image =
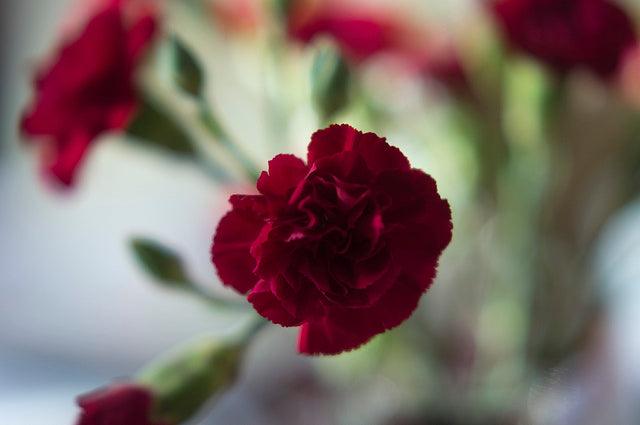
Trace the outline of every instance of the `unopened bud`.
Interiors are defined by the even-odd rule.
[[[208,339],[189,346],[187,350],[181,350],[157,361],[147,367],[136,377],[136,381],[152,389],[155,397],[155,403],[152,417],[154,421],[169,424],[179,424],[192,417],[210,399],[223,391],[235,381],[244,349],[244,343],[230,344],[225,344],[215,340]]]
[[[146,271],[159,282],[171,286],[189,286],[189,280],[184,269],[179,255],[168,248],[152,240],[140,238],[133,238],[130,243],[131,247],[136,258]]]
[[[351,77],[349,68],[338,49],[331,45],[321,47],[314,60],[311,76],[313,102],[321,115],[322,119],[326,121],[347,105],[349,98],[349,89]]]
[[[82,410],[76,424],[83,425],[117,424],[122,425],[173,425],[162,422],[152,421],[151,416],[155,403],[154,395],[151,389],[133,382],[123,381],[114,383],[79,396],[77,400],[78,404]]]

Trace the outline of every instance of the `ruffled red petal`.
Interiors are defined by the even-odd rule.
[[[269,283],[261,279],[256,285],[248,296],[248,300],[260,315],[266,318],[276,324],[287,327],[298,326],[303,323],[304,319],[296,318],[286,310],[272,292]]]
[[[127,46],[130,59],[134,64],[139,61],[146,47],[152,39],[157,29],[157,19],[150,11],[141,16],[128,31]]]
[[[290,195],[307,173],[308,169],[302,160],[293,155],[280,154],[268,162],[269,168],[268,172],[263,171],[257,182],[257,190],[269,199],[269,210],[274,214],[286,206]]]
[[[264,208],[263,198],[255,196],[252,200],[256,207],[250,209],[251,203],[248,197],[232,198],[232,203],[238,206],[223,217],[218,226],[211,250],[212,261],[216,267],[220,278],[224,284],[232,287],[241,293],[246,293],[252,289],[259,280],[253,271],[257,263],[250,253],[250,249],[265,223],[260,214],[256,212]]]
[[[429,175],[418,169],[413,169],[406,172],[396,171],[388,171],[380,174],[374,184],[374,189],[383,209],[382,216],[385,226],[399,224],[405,224],[408,228],[414,220],[432,220],[435,224],[441,224],[445,230],[445,236],[451,233],[451,214],[448,202],[439,196],[435,180]]]
[[[376,183],[376,190],[387,198],[387,206],[383,213],[383,219],[387,225],[389,243],[393,257],[403,268],[404,272],[414,277],[417,281],[422,282],[428,287],[434,277],[438,259],[441,253],[450,242],[452,237],[452,227],[450,206],[446,200],[441,199],[437,192],[436,183],[430,176],[419,170],[414,169],[409,172],[387,172],[380,175]]]
[[[45,173],[54,177],[56,181],[65,186],[71,186],[74,182],[76,171],[83,159],[86,151],[93,139],[92,135],[85,133],[76,133],[62,144],[58,143],[58,151],[52,152],[53,157],[49,159],[45,159]]]
[[[353,309],[333,309],[322,321],[305,323],[301,328],[298,341],[298,352],[305,354],[336,354],[354,349],[368,341],[374,336],[399,325],[411,315],[417,306],[424,289],[409,278],[401,276],[393,286],[372,307]]]
[[[379,137],[373,133],[363,133],[346,124],[338,125],[334,124],[327,128],[315,132],[312,136],[308,149],[307,161],[311,165],[321,158],[345,151],[356,151],[361,155],[370,171],[374,173],[378,173],[385,170],[396,169],[409,170],[409,162],[399,149],[388,144],[385,139]]]
[[[371,174],[362,156],[354,152],[343,151],[334,154],[330,156],[319,158],[313,165],[311,169],[311,173],[326,176],[330,179],[335,180],[336,177],[340,182],[334,181],[338,194],[340,193],[340,187],[342,182],[348,182],[348,184],[367,184],[370,180]]]

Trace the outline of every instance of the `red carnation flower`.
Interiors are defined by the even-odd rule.
[[[576,67],[585,67],[603,77],[609,77],[617,71],[622,56],[628,48],[634,44],[636,38],[633,24],[623,10],[613,3],[603,0],[502,0],[493,4],[493,11],[512,45],[538,58],[562,74]]]
[[[103,132],[124,128],[132,117],[138,104],[134,80],[134,76],[137,66],[151,39],[156,27],[155,15],[149,10],[131,1],[109,0],[93,15],[82,32],[77,37],[66,42],[52,62],[37,73],[34,84],[37,98],[24,114],[21,124],[22,131],[29,136],[44,136],[43,164],[44,172],[67,187],[73,183],[76,170],[93,140]]]
[[[288,28],[289,36],[304,43],[308,43],[319,35],[331,36],[350,58],[359,61],[367,59],[373,55],[386,51],[397,51],[404,48],[405,40],[401,40],[403,34],[402,27],[398,21],[390,16],[389,12],[373,8],[330,2],[326,2],[314,7],[304,2],[293,3],[292,9],[288,16]]]
[[[83,409],[76,425],[163,425],[158,422],[151,422],[150,416],[154,401],[153,395],[147,388],[130,383],[120,383],[93,391],[78,398],[78,405]]]
[[[248,293],[248,299],[262,316],[281,326],[301,326],[297,350],[307,354],[335,354],[358,347],[376,335],[398,325],[408,318],[416,307],[421,296],[433,281],[439,256],[451,239],[452,226],[449,204],[438,195],[435,181],[421,170],[411,168],[407,159],[400,151],[373,133],[362,133],[347,125],[334,125],[313,134],[308,150],[307,164],[293,155],[278,155],[269,162],[269,171],[262,173],[256,186],[261,195],[233,195],[230,199],[233,208],[220,222],[212,245],[212,258],[222,282],[243,293]]]

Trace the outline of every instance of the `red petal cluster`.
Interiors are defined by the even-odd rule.
[[[21,124],[22,133],[31,136],[43,136],[43,167],[46,174],[66,186],[73,184],[75,173],[91,142],[100,134],[106,131],[124,128],[133,115],[138,103],[134,81],[134,73],[156,29],[156,15],[148,8],[129,0],[109,0],[102,3],[81,32],[63,45],[52,62],[38,71],[34,83],[36,95],[32,105],[25,111]]]
[[[76,425],[163,425],[160,423],[149,420],[153,403],[153,396],[147,388],[130,383],[118,383],[78,397],[78,404],[83,409]]]
[[[576,67],[584,67],[603,77],[609,77],[617,71],[622,57],[626,50],[634,44],[636,39],[633,23],[623,10],[614,3],[607,0],[503,0],[493,3],[493,11],[512,45],[538,58],[562,74]]]
[[[433,281],[439,256],[452,239],[451,207],[438,194],[435,181],[421,170],[411,168],[408,160],[400,151],[373,133],[364,134],[347,125],[333,125],[313,134],[308,150],[307,164],[293,155],[278,155],[269,162],[269,172],[263,172],[256,184],[260,195],[233,195],[230,200],[233,208],[220,222],[212,245],[212,259],[224,284],[248,295],[248,299],[262,316],[281,326],[301,326],[297,350],[306,354],[335,354],[358,347],[376,335],[400,324],[412,314],[421,296]]]

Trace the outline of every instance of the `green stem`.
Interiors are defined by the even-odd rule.
[[[246,302],[240,302],[224,299],[205,291],[197,285],[191,282],[187,282],[187,285],[181,287],[184,289],[190,294],[206,302],[216,308],[220,308],[230,310],[249,310],[248,306]]]
[[[201,168],[204,173],[208,175],[214,180],[223,183],[229,182],[233,180],[228,171],[218,162],[207,155],[203,154],[201,150],[197,147],[197,155],[194,159],[195,163]]]
[[[179,115],[175,113],[174,106],[161,100],[151,87],[144,87],[140,96],[141,106],[137,116],[128,129],[128,133],[168,152],[188,157],[208,175],[215,181],[225,183],[233,180],[232,174],[223,164],[206,153],[198,141],[189,132],[184,123],[180,121]]]
[[[258,315],[257,317],[250,325],[246,330],[242,339],[247,342],[249,341],[261,330],[270,322],[266,319]]]
[[[200,109],[199,114],[200,121],[203,125],[222,147],[226,149],[229,154],[234,158],[243,169],[246,175],[256,182],[260,174],[259,168],[255,163],[232,139],[224,129],[205,100],[201,99],[199,105]]]

